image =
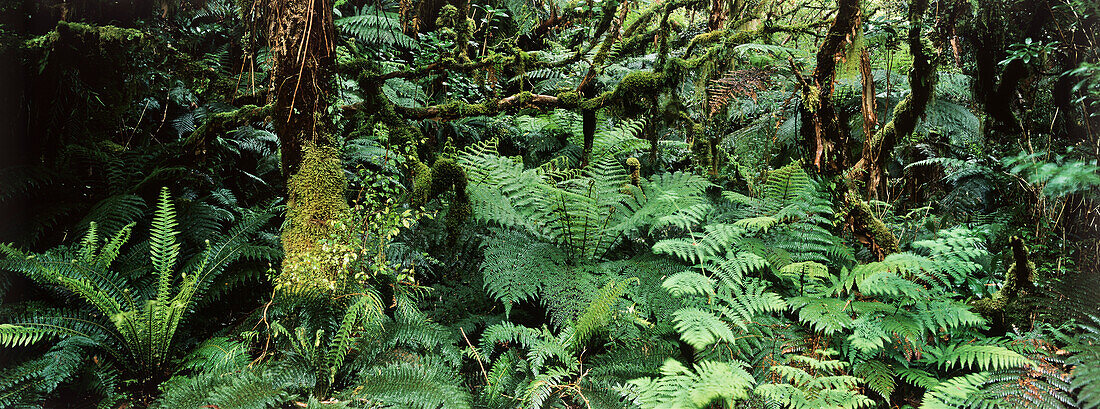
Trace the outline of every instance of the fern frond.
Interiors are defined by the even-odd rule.
[[[926,350],[926,360],[942,368],[966,367],[979,369],[984,371],[1017,367],[1031,367],[1035,365],[1032,361],[1016,352],[1001,346],[968,344],[959,345],[953,344],[948,344],[941,347],[933,347]]]
[[[734,407],[735,401],[748,397],[749,388],[755,383],[753,377],[739,365],[722,362],[704,361],[699,363],[694,371],[675,360],[669,358],[661,368],[661,377],[655,379],[649,378],[641,378],[630,381],[638,391],[638,402],[645,408],[705,408],[715,401],[720,402],[727,407]]]
[[[735,336],[729,325],[710,312],[697,308],[683,308],[673,313],[674,326],[684,342],[692,346],[697,350],[702,350],[718,342],[734,342]]]
[[[613,280],[601,287],[595,299],[573,325],[573,337],[570,345],[576,350],[588,341],[597,330],[606,325],[611,319],[611,309],[624,293],[626,286],[633,280],[624,280],[617,282]]]
[[[365,6],[354,15],[340,18],[335,20],[335,25],[341,32],[353,36],[364,43],[369,47],[377,47],[383,45],[395,46],[413,50],[418,49],[418,43],[403,33],[398,18],[395,14],[378,10],[373,7]]]

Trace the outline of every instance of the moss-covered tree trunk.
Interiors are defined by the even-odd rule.
[[[335,31],[331,0],[277,0],[263,3],[271,56],[274,65],[271,88],[274,100],[273,121],[280,143],[283,175],[288,178],[287,219],[283,227],[282,240],[285,258],[275,286],[283,292],[297,292],[336,289],[342,282],[335,269],[328,268],[313,254],[319,240],[329,237],[333,221],[341,217],[348,209],[345,197],[346,182],[339,158],[339,151],[334,133],[334,122],[329,109],[334,92],[335,48]]]
[[[934,56],[921,37],[923,16],[928,6],[928,0],[911,0],[909,10],[909,17],[911,24],[908,40],[914,62],[910,73],[911,93],[895,107],[891,120],[877,132],[866,137],[860,160],[847,173],[847,189],[842,189],[843,202],[847,211],[846,225],[858,240],[867,245],[880,261],[898,250],[898,239],[874,213],[858,189],[858,184],[862,183],[867,187],[870,197],[880,197],[885,188],[886,181],[883,169],[899,137],[912,133],[932,98],[936,76]]]
[[[845,45],[851,43],[855,33],[860,27],[859,21],[861,13],[859,0],[838,0],[838,11],[833,23],[816,55],[816,66],[810,78],[800,78],[802,90],[802,103],[800,107],[802,122],[800,132],[807,150],[808,163],[820,172],[832,174],[839,173],[847,163],[846,137],[841,126],[832,99],[837,61],[845,55]]]
[[[868,198],[880,199],[884,198],[886,179],[884,169],[899,139],[912,133],[915,129],[919,119],[923,115],[932,99],[937,76],[935,57],[927,42],[920,37],[923,26],[923,13],[927,6],[927,0],[914,0],[910,8],[910,17],[911,27],[908,34],[908,45],[913,58],[913,65],[909,73],[910,92],[895,108],[891,120],[878,131],[872,134],[868,132],[863,146],[861,158],[849,173],[865,184]]]

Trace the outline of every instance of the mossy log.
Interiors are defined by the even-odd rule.
[[[210,115],[203,124],[186,138],[184,143],[188,150],[201,157],[205,154],[206,148],[210,140],[217,135],[222,133],[233,127],[241,126],[271,115],[273,104],[263,106],[247,105],[233,111],[217,113]]]

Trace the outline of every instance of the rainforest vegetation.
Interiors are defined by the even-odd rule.
[[[663,408],[1099,408],[1100,384],[1100,3],[1088,0],[0,0],[0,408],[281,408],[548,409]]]

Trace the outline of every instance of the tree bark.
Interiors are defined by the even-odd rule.
[[[924,113],[933,94],[935,82],[935,64],[934,57],[921,38],[923,15],[928,6],[928,0],[912,0],[909,9],[910,28],[908,40],[914,62],[910,73],[911,93],[895,107],[892,119],[880,131],[866,137],[860,161],[847,171],[848,187],[843,193],[848,210],[847,225],[857,239],[867,245],[880,261],[898,250],[898,239],[871,211],[870,207],[857,190],[855,181],[860,180],[866,182],[870,197],[879,197],[885,185],[884,165],[897,142],[899,136],[908,135],[915,129],[918,120]]]

